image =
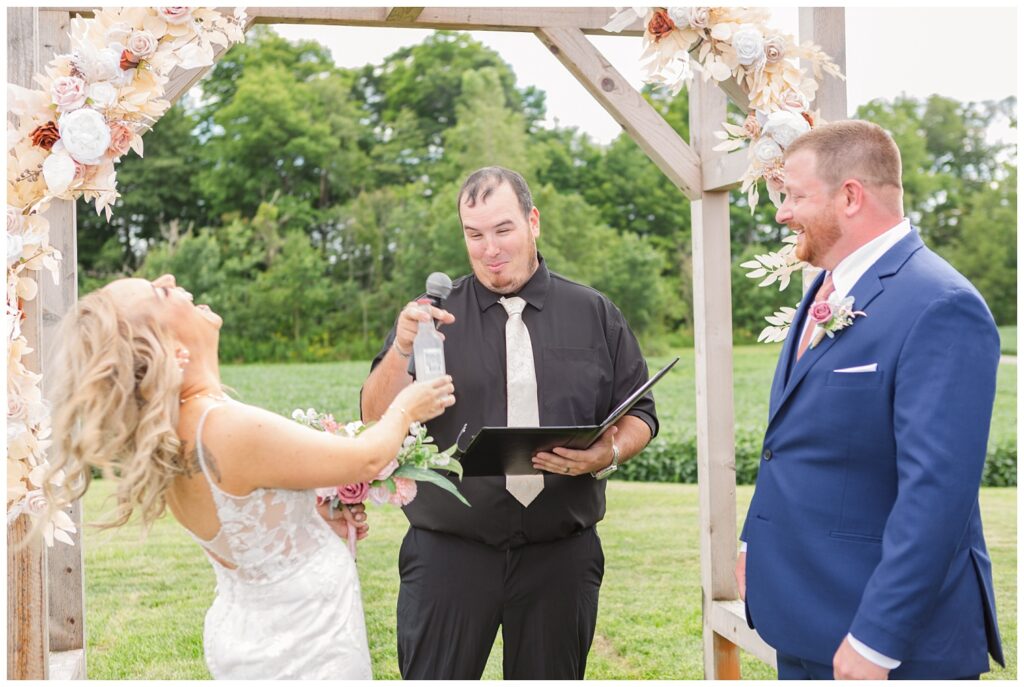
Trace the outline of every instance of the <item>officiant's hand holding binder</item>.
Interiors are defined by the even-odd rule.
[[[465,448],[460,447],[455,454],[462,464],[465,477],[479,476],[524,475],[538,474],[532,463],[532,455],[559,447],[578,449],[587,449],[606,431],[623,417],[678,361],[676,357],[624,400],[600,425],[532,427],[483,427],[474,435]]]

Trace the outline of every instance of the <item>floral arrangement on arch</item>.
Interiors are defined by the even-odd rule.
[[[41,489],[50,432],[49,411],[40,390],[41,375],[26,368],[24,356],[32,351],[21,329],[24,304],[37,296],[39,272],[49,271],[56,285],[61,254],[49,243],[49,223],[43,214],[53,199],[70,200],[84,197],[109,219],[118,194],[115,165],[130,150],[143,155],[142,135],[171,107],[164,94],[171,72],[178,68],[186,70],[213,65],[216,45],[226,47],[244,40],[245,10],[237,7],[230,15],[208,8],[170,7],[97,8],[92,17],[71,19],[71,53],[55,56],[35,79],[38,90],[8,84],[7,215],[7,300],[4,321],[8,352],[7,481],[8,524],[24,513],[36,518],[48,510]],[[70,544],[75,527],[65,513],[59,511],[43,531],[48,546],[57,540]]]
[[[759,199],[758,182],[763,178],[771,202],[780,206],[783,181],[783,152],[793,140],[820,121],[820,115],[810,109],[823,74],[846,78],[831,58],[812,42],[798,43],[793,37],[769,27],[770,9],[738,7],[635,7],[617,9],[604,30],[619,32],[641,19],[645,25],[641,58],[645,82],[667,87],[674,96],[693,75],[692,60],[697,59],[704,80],[726,81],[734,78],[749,97],[749,111],[742,125],[725,122],[715,135],[720,141],[713,150],[728,152],[747,147],[749,163],[740,183],[753,213]],[[741,265],[751,271],[746,276],[762,280],[757,286],[765,287],[778,282],[780,290],[787,288],[791,275],[806,266],[795,257],[795,237],[788,237],[780,249],[758,257]],[[769,323],[757,340],[771,342],[784,340],[795,309],[786,307],[766,318]],[[810,65],[811,73],[799,65],[798,60]]]

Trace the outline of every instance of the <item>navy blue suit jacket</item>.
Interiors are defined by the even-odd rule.
[[[983,535],[978,499],[994,398],[1000,349],[997,329],[983,299],[969,282],[924,245],[914,230],[885,253],[853,287],[854,308],[867,314],[794,360],[805,312],[824,275],[807,291],[782,350],[771,389],[769,418],[755,491],[741,536],[747,544],[747,619],[769,645],[785,653],[828,664],[848,631],[875,650],[902,661],[892,678],[952,678],[989,671],[988,654],[1004,663],[995,612],[991,565]],[[876,372],[842,373],[834,370],[878,363]]]

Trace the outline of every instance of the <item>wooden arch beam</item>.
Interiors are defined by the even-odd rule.
[[[423,7],[390,7],[388,10],[385,20],[388,23],[415,22],[424,9]]]
[[[604,28],[612,13],[611,8],[593,7],[436,7],[414,8],[334,7],[249,7],[246,12],[258,23],[278,24],[283,23],[330,25],[373,26],[452,30],[483,30],[532,32],[539,26],[579,29],[588,34],[621,35],[643,35],[643,25],[639,20],[620,34],[609,34]],[[399,14],[399,9],[411,12]],[[410,10],[420,10],[414,14]]]
[[[700,197],[702,189],[700,159],[655,109],[626,80],[589,41],[580,29],[543,27],[536,30],[536,34],[553,54],[630,135],[666,176],[691,200]]]

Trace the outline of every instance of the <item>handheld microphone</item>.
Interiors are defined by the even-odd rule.
[[[452,280],[445,273],[439,272],[434,272],[429,275],[426,280],[426,296],[434,307],[441,307],[442,301],[446,299],[450,294],[452,289]],[[435,320],[435,327],[440,327],[439,323]]]
[[[444,273],[438,272],[434,272],[427,277],[425,286],[426,296],[432,306],[437,307],[441,307],[442,302],[450,295],[452,288],[452,280]],[[407,369],[408,373],[412,376],[416,378],[415,351],[416,347],[414,343],[414,356],[410,358]],[[440,328],[440,322],[434,319],[434,329]]]

